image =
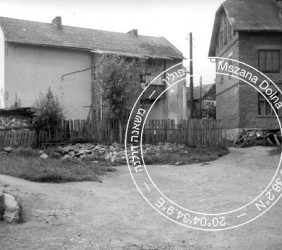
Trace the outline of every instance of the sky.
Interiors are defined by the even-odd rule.
[[[215,13],[219,6],[225,0],[120,0],[0,0],[0,16],[35,21],[50,23],[55,16],[61,16],[63,25],[73,26],[96,29],[120,32],[127,32],[133,29],[138,29],[138,34],[142,35],[157,36],[164,36],[183,53],[184,57],[189,58],[189,33],[193,32],[193,40],[194,70],[196,75],[194,80],[195,85],[199,85],[199,77],[202,72],[215,72],[215,65],[207,60],[208,53]],[[213,83],[215,75],[203,75],[203,84]],[[188,67],[188,62],[183,63]]]

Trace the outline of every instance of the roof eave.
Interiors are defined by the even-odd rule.
[[[89,48],[76,47],[64,45],[45,44],[38,43],[24,42],[15,41],[7,39],[4,40],[9,43],[25,45],[32,46],[46,47],[59,48],[75,50],[86,51],[91,51],[91,49]]]
[[[148,58],[159,59],[170,60],[181,59],[183,58],[171,57],[167,56],[153,55],[143,55],[130,53],[122,51],[116,51],[106,50],[92,49],[91,51],[92,53],[105,54],[109,54],[129,57],[136,58],[140,58],[146,59]]]
[[[216,44],[216,38],[217,38],[216,34],[216,30],[218,29],[220,21],[219,14],[220,16],[220,12],[224,10],[224,7],[222,3],[216,12],[214,22],[212,34],[211,38],[209,51],[208,56],[208,57],[212,57],[216,56],[216,48],[215,50]]]
[[[76,47],[64,45],[45,44],[35,43],[25,42],[21,42],[10,40],[5,38],[5,41],[9,43],[25,45],[32,46],[47,47],[54,48],[58,48],[74,50],[84,51],[101,54],[114,54],[122,56],[130,57],[135,58],[145,58],[143,59],[150,58],[156,59],[171,60],[182,60],[186,58],[182,57],[174,57],[155,55],[146,55],[134,54],[126,52],[112,51],[106,50],[102,50],[90,48]]]

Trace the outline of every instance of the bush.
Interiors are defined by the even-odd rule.
[[[49,135],[49,138],[52,139],[56,130],[60,127],[61,123],[61,122],[64,118],[64,109],[59,100],[52,92],[50,87],[47,93],[48,94],[44,95],[41,94],[37,100],[35,102],[32,108],[33,113],[34,111],[34,116],[32,120],[33,127],[34,127],[37,132],[42,131],[47,131]]]

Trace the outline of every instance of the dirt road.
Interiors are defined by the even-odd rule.
[[[273,208],[260,218],[245,226],[231,230],[216,232],[204,232],[182,227],[173,223],[160,215],[145,202],[134,185],[126,166],[119,167],[117,172],[107,174],[103,179],[102,183],[93,182],[57,184],[46,184],[34,183],[7,176],[0,176],[0,184],[8,186],[7,190],[19,196],[23,201],[25,223],[17,225],[10,225],[0,222],[0,249],[121,249],[216,249],[272,249],[282,249],[282,201],[278,202]],[[269,156],[267,152],[270,148],[258,147],[243,149],[232,149],[230,154],[212,163],[181,166],[152,166],[148,167],[151,176],[159,188],[170,198],[181,205],[201,212],[221,212],[238,207],[250,201],[258,195],[266,186],[276,170],[280,156]]]

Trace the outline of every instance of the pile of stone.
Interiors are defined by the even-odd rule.
[[[241,132],[241,133],[238,137],[234,142],[234,146],[236,147],[240,147],[242,148],[252,146],[280,146],[281,144],[281,131],[277,129],[273,129],[275,130],[245,130]]]
[[[126,157],[126,153],[124,144],[114,143],[110,145],[99,144],[85,143],[79,143],[75,144],[71,144],[63,146],[56,146],[48,147],[42,150],[38,150],[38,156],[43,159],[51,158],[55,158],[63,160],[73,159],[82,160],[88,160],[97,163],[97,162],[106,161],[113,163],[123,164],[127,164]],[[169,152],[184,151],[182,152],[187,153],[185,150],[185,146],[181,145],[177,145],[172,143],[160,143],[157,145],[146,144],[142,146],[142,152],[144,156],[160,155]],[[9,154],[15,150],[11,147],[5,147],[1,153],[2,154]],[[129,157],[130,151],[130,144],[127,150]]]
[[[126,155],[125,148],[123,144],[114,143],[111,145],[96,144],[86,143],[77,143],[77,144],[55,147],[57,148],[50,148],[52,149],[51,153],[49,149],[43,150],[40,151],[40,157],[44,159],[49,158],[47,157],[60,158],[63,160],[70,159],[83,159],[87,160],[87,158],[95,162],[103,161],[105,160],[114,163],[126,164]],[[168,143],[160,143],[157,145],[153,145],[147,144],[143,145],[142,151],[144,156],[153,154],[156,155],[166,152],[171,151],[182,150],[185,146]],[[130,150],[128,145],[128,155]]]
[[[77,159],[83,159],[87,158],[93,161],[97,161],[107,160],[113,162],[122,162],[126,163],[126,156],[124,146],[120,144],[115,143],[111,145],[105,145],[86,143],[76,143],[78,144],[71,145],[61,146],[54,148],[43,150],[40,151],[40,157],[44,159],[50,157],[56,158],[60,158],[64,160],[76,158]]]

